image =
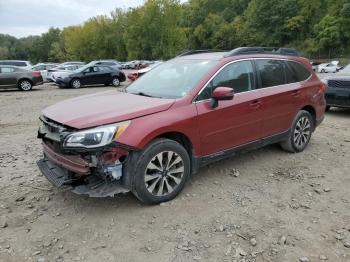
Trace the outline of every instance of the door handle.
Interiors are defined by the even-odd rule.
[[[293,96],[297,97],[300,96],[301,92],[300,90],[296,90],[292,91],[292,96]]]
[[[255,108],[259,108],[260,107],[262,103],[261,100],[255,100],[251,102],[250,105],[251,107]]]

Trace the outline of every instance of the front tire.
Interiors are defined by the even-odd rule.
[[[77,89],[81,87],[82,85],[81,86],[81,81],[78,79],[76,78],[72,80],[70,84],[71,87],[75,89]]]
[[[315,122],[311,114],[307,111],[301,110],[296,116],[293,122],[291,130],[287,140],[281,143],[282,148],[287,151],[294,153],[302,152],[307,146],[311,138],[314,128]]]
[[[18,84],[18,88],[23,91],[28,91],[32,90],[32,86],[33,86],[31,82],[29,80],[25,79],[23,80],[21,80]]]
[[[147,204],[157,204],[169,201],[175,198],[180,193],[189,177],[190,177],[190,159],[188,153],[182,145],[172,140],[166,139],[156,139],[144,149],[136,160],[134,188],[133,192],[138,199]]]

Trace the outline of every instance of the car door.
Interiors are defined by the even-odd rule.
[[[89,67],[87,71],[86,69],[84,72],[84,76],[82,80],[83,84],[86,85],[91,85],[98,84],[101,82],[101,78],[100,71],[98,66],[91,66],[93,67]]]
[[[273,59],[258,59],[255,61],[260,80],[259,91],[261,98],[264,102],[264,118],[262,132],[262,137],[265,138],[280,134],[288,131],[298,109],[297,106],[301,99],[301,85],[294,80],[289,78],[293,77],[288,72],[289,68],[285,61]]]
[[[7,67],[3,66],[5,67],[0,67],[0,85],[3,86],[13,86],[17,84],[17,75],[16,70],[12,67]]]
[[[263,114],[261,108],[263,105],[259,97],[254,91],[256,84],[256,80],[252,62],[248,60],[244,61],[233,62],[224,66],[213,78],[199,94],[195,101],[198,115],[198,125],[200,133],[201,147],[201,155],[208,155],[255,141],[258,141],[261,137],[261,133]],[[225,101],[219,101],[218,107],[212,108],[209,103],[213,90],[221,86],[234,88],[235,94],[233,100]]]
[[[111,83],[112,81],[111,73],[112,69],[110,67],[106,66],[99,66],[99,84],[102,84]]]

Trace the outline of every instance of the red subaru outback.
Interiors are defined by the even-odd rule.
[[[209,163],[240,152],[258,148],[273,143],[280,143],[283,148],[291,152],[301,152],[306,148],[315,129],[323,121],[326,104],[324,96],[325,86],[314,73],[307,59],[299,57],[294,49],[239,48],[228,52],[193,51],[183,54],[157,67],[129,86],[126,92],[110,91],[80,97],[64,101],[45,109],[41,118],[42,123],[37,136],[42,139],[44,158],[38,162],[39,168],[49,181],[56,186],[69,186],[76,193],[89,195],[93,197],[104,197],[130,191],[145,203],[154,204],[171,200],[182,190],[190,175]]]

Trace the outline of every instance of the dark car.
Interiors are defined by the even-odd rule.
[[[85,85],[97,85],[101,84],[108,85],[119,86],[122,81],[123,83],[126,79],[124,73],[117,69],[107,66],[94,66],[90,64],[78,69],[69,74],[63,76],[56,79],[56,83],[61,87],[65,87],[78,88]]]
[[[326,96],[327,106],[326,110],[328,111],[331,107],[350,108],[350,64],[344,68],[338,73],[334,74],[333,76],[327,77],[321,80],[326,84],[327,87],[325,95]]]
[[[23,91],[29,91],[31,90],[33,86],[42,84],[43,83],[43,79],[40,72],[36,71],[31,71],[21,68],[14,66],[6,66],[0,65],[0,88],[11,88],[16,87]]]
[[[141,200],[146,203],[153,204],[171,200],[178,195],[192,174],[202,167],[220,159],[275,143],[279,143],[283,149],[294,153],[303,151],[307,146],[315,129],[323,121],[326,104],[324,95],[325,87],[314,72],[308,60],[298,56],[296,52],[290,49],[281,49],[269,51],[264,48],[239,48],[228,52],[201,53],[193,51],[159,65],[130,85],[125,92],[110,91],[64,101],[43,110],[42,121],[38,136],[43,142],[44,158],[37,163],[41,171],[55,186],[70,186],[75,193],[89,195],[93,197],[103,197],[131,191]]]
[[[109,60],[99,60],[90,62],[89,65],[106,66],[112,67],[113,68],[116,70],[121,70],[122,68],[122,64],[115,60],[111,60],[111,59]]]

